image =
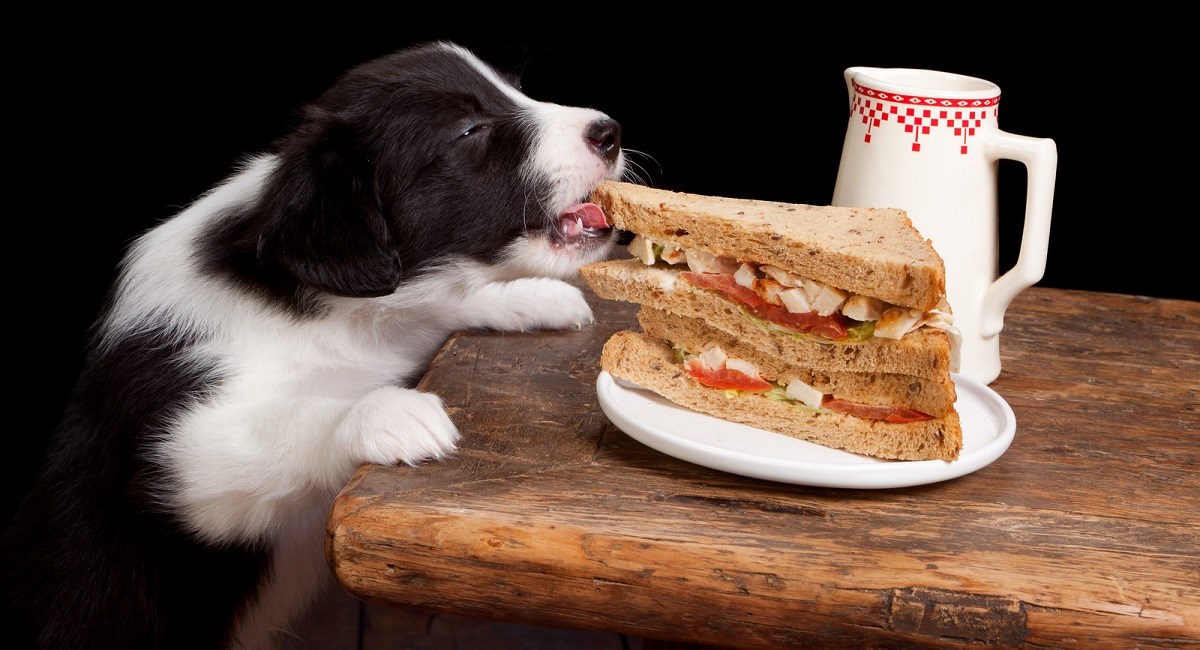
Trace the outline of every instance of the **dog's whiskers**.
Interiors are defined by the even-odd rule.
[[[548,197],[537,195],[534,198],[539,207],[544,214],[550,217],[552,228],[557,232],[561,232],[559,219],[555,218],[557,216],[547,206]]]
[[[529,202],[529,194],[527,189],[524,193],[524,199],[525,199],[522,203],[522,213],[523,231],[528,232],[527,210]]]
[[[662,166],[654,157],[643,151],[627,148],[622,149],[627,155],[626,157],[627,167],[622,175],[629,181],[644,185],[649,185],[650,172],[637,159],[639,156],[651,162],[657,167],[660,174],[662,173]]]

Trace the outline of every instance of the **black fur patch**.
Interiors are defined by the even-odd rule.
[[[221,378],[212,368],[182,355],[195,342],[152,331],[134,335],[93,353],[54,441],[47,465],[0,543],[3,613],[4,648],[155,648],[218,647],[227,634],[233,613],[255,592],[259,574],[269,559],[264,551],[237,547],[214,548],[195,541],[158,502],[163,471],[149,453],[155,437],[189,400],[202,400]]]
[[[278,164],[259,200],[217,224],[206,234],[200,250],[202,267],[268,297],[300,316],[313,314],[314,289],[340,296],[384,296],[437,261],[456,255],[491,263],[505,246],[530,231],[544,231],[558,215],[546,215],[539,200],[549,194],[547,179],[529,178],[523,163],[529,158],[536,134],[520,106],[457,53],[434,45],[405,51],[364,64],[350,71],[305,111],[301,127],[276,145]]]

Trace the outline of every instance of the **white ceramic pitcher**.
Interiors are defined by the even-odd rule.
[[[1056,143],[1051,139],[1020,136],[1001,131],[996,124],[1001,89],[987,80],[950,73],[922,69],[854,67],[845,70],[851,112],[832,202],[839,206],[903,208],[923,236],[930,240],[946,264],[947,298],[962,336],[960,374],[987,384],[993,381],[1001,371],[999,336],[1005,311],[1014,297],[1043,277],[1046,262],[1057,161]],[[999,277],[998,174],[1000,158],[1023,162],[1028,172],[1025,218],[1018,260],[1014,267]]]

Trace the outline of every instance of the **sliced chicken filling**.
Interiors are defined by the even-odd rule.
[[[781,322],[772,317],[767,319],[803,332],[821,334],[833,340],[845,338],[845,323],[841,317],[862,323],[874,323],[873,336],[897,340],[909,332],[928,326],[946,330],[951,336],[956,351],[961,338],[953,323],[953,315],[944,298],[935,309],[925,311],[891,304],[872,297],[849,293],[821,282],[800,276],[775,266],[747,263],[697,250],[683,250],[668,244],[658,244],[637,234],[629,245],[629,252],[649,266],[660,260],[671,265],[686,265],[693,274],[724,276],[724,279],[688,277],[694,284],[722,292],[753,308],[759,308],[769,316],[779,316],[770,307],[781,308],[797,323]],[[799,320],[794,315],[822,317],[828,320],[821,321],[811,318]]]
[[[793,378],[780,378],[774,382],[765,379],[756,365],[749,361],[729,356],[720,346],[710,343],[697,355],[677,347],[685,372],[699,383],[710,388],[723,389],[729,397],[737,397],[743,392],[762,393],[773,399],[802,404],[809,408],[836,412],[860,418],[895,423],[904,423],[933,419],[928,414],[902,406],[872,405],[853,402],[825,393],[801,380]]]

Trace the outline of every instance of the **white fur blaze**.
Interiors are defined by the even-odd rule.
[[[572,203],[583,199],[601,179],[621,177],[625,163],[624,153],[620,154],[614,165],[610,165],[592,152],[586,144],[585,136],[588,125],[609,116],[593,108],[566,106],[534,100],[499,77],[492,68],[461,47],[448,46],[472,66],[478,73],[520,106],[534,133],[534,146],[530,158],[524,163],[523,170],[528,176],[548,181],[552,188],[550,196],[542,198],[548,203],[546,209],[553,214],[561,213]]]
[[[535,140],[532,156],[526,163],[526,173],[534,178],[547,179],[552,187],[552,200],[561,201],[562,205],[552,204],[547,207],[559,213],[572,203],[586,197],[600,180],[619,173],[620,163],[613,168],[589,149],[584,136],[590,123],[608,116],[601,112],[591,109],[540,103],[529,110],[528,115],[534,126]]]

